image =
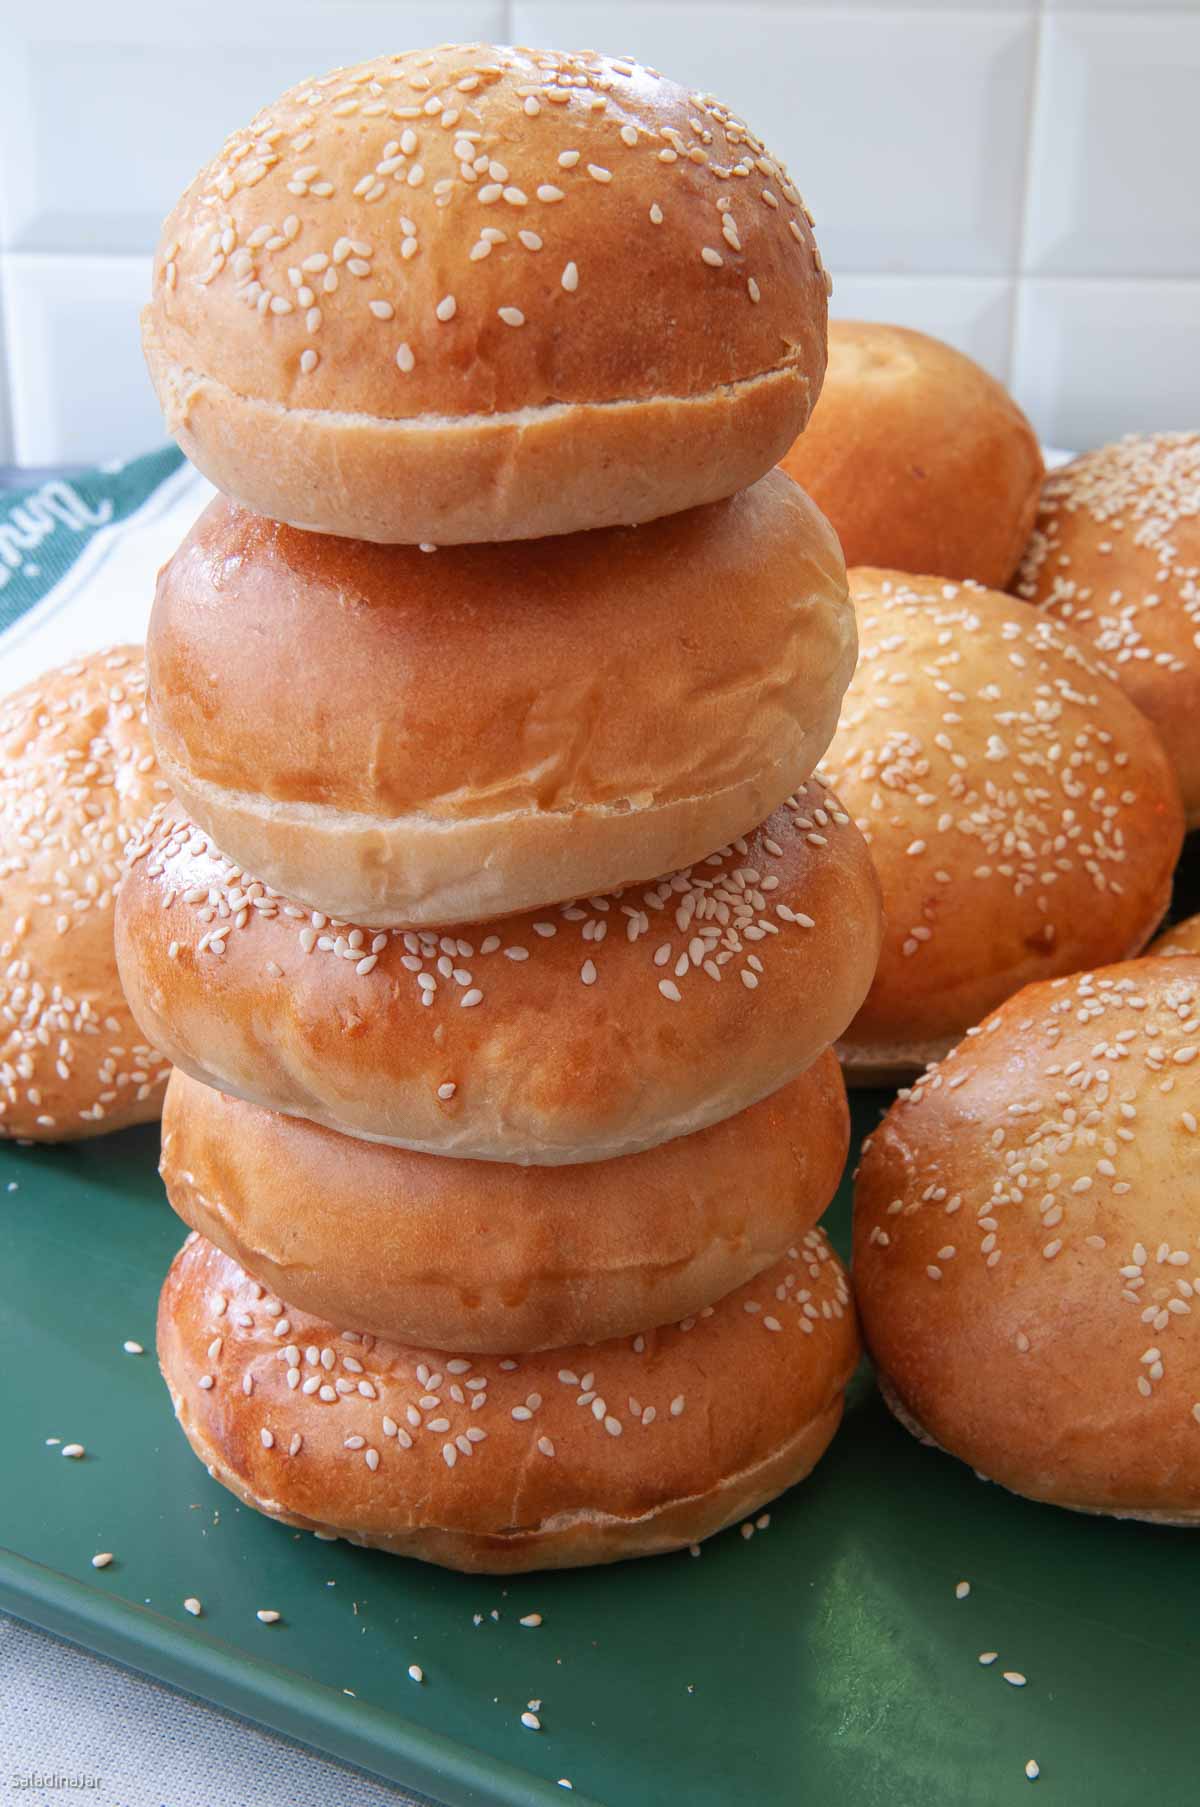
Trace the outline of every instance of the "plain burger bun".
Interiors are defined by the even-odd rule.
[[[1193,1319],[1200,1306],[1200,958],[1135,961],[1028,987],[1004,1005],[896,1103],[863,1150],[855,1203],[853,1280],[865,1339],[888,1395],[903,1421],[987,1477],[1029,1497],[1080,1510],[1187,1524],[1200,1522],[1200,1390]]]
[[[433,554],[296,532],[219,500],[206,511],[161,575],[148,641],[152,723],[160,760],[177,796],[225,852],[284,893],[328,914],[377,926],[472,922],[652,877],[699,858],[760,822],[810,773],[830,740],[855,657],[855,630],[838,543],[821,515],[780,472],[726,502],[636,529],[615,529],[507,546],[454,547]]]
[[[776,1090],[807,1068],[851,1020],[869,985],[881,937],[878,890],[863,839],[826,789],[812,781],[755,832],[683,872],[623,892],[450,932],[359,930],[290,904],[229,862],[192,824],[161,819],[141,842],[122,891],[117,930],[122,975],[137,1017],[184,1071],[245,1099],[352,1134],[437,1154],[539,1164],[598,1161],[639,1151],[729,1117]]]
[[[1023,550],[1033,523],[1044,468],[1032,426],[1003,387],[973,360],[941,341],[898,326],[837,319],[829,323],[829,365],[819,405],[806,432],[783,458],[784,468],[815,498],[840,535],[848,564],[881,566],[1006,587]]]
[[[1047,476],[1035,530],[1016,580],[1016,592],[1070,626],[1097,649],[1125,691],[1155,725],[1177,770],[1190,828],[1200,822],[1200,433],[1168,433],[1124,439],[1092,451]]]
[[[118,976],[113,941],[113,915],[125,844],[168,794],[156,767],[145,716],[145,676],[141,649],[123,645],[52,671],[0,702],[0,1004],[0,1137],[52,1142],[90,1136],[155,1119],[161,1108],[168,1063],[149,1045],[127,1007]]]
[[[249,509],[302,528],[383,542],[447,544],[528,538],[656,518],[730,495],[767,472],[805,425],[824,374],[827,283],[803,200],[783,167],[722,104],[621,59],[474,44],[384,57],[301,84],[233,135],[165,221],[142,325],[146,357],[170,429],[198,468]]]
[[[390,1340],[469,1352],[517,1352],[603,1340],[685,1318],[770,1266],[819,1219],[839,1182],[848,1147],[848,1115],[838,1062],[830,1051],[776,1094],[712,1127],[636,1155],[599,1163],[531,1167],[440,1158],[357,1139],[239,1101],[175,1072],[165,1106],[161,1172],[177,1214],[288,1301],[335,1324],[349,1323]]]
[[[683,1548],[736,1522],[809,1473],[836,1431],[860,1347],[845,1273],[820,1230],[810,1230],[778,1263],[693,1319],[629,1338],[516,1358],[449,1356],[331,1327],[270,1295],[216,1247],[192,1235],[169,1271],[159,1307],[158,1353],[179,1421],[197,1455],[243,1502],[287,1524],[463,1570],[499,1573],[600,1563]]]
[[[885,1083],[940,1055],[989,1010],[1026,983],[1138,953],[1165,915],[1184,829],[1174,774],[1155,731],[1072,632],[1004,594],[891,572],[859,569],[850,574],[862,652],[822,774],[866,835],[880,879],[887,923],[880,961],[868,998],[840,1044],[848,1075],[856,1083]]]

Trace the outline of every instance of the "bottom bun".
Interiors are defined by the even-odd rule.
[[[270,1296],[231,1259],[193,1232],[169,1270],[159,1307],[158,1356],[181,1426],[209,1471],[245,1503],[284,1523],[465,1571],[498,1573],[594,1564],[685,1548],[739,1520],[808,1474],[833,1437],[860,1348],[845,1271],[820,1230],[811,1230],[779,1264],[692,1319],[629,1339],[517,1358],[449,1357],[331,1328]]]

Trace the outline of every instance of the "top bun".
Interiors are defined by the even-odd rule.
[[[867,565],[976,581],[1000,589],[1010,580],[1033,525],[1044,464],[1032,425],[1001,385],[973,360],[936,338],[891,325],[843,320],[829,323],[829,367],[820,403],[807,434],[783,459],[784,467],[814,498],[840,535],[848,565]]]
[[[454,543],[530,538],[604,525],[633,524],[727,496],[762,476],[804,426],[824,375],[827,282],[805,207],[784,168],[728,109],[628,60],[473,44],[383,57],[299,86],[231,137],[165,222],[143,329],[147,359],[170,428],[193,462],[238,502],[291,525],[382,542]]]
[[[1014,586],[1018,594],[1067,623],[1103,655],[1126,693],[1154,723],[1177,771],[1190,828],[1200,825],[1200,735],[1196,732],[1200,693],[1200,433],[1167,433],[1126,438],[1088,453],[1050,474],[1045,484],[1035,530]]]

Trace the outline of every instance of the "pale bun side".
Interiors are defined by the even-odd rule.
[[[327,914],[380,927],[476,921],[645,879],[698,859],[763,820],[811,771],[830,739],[856,654],[855,624],[839,548],[827,522],[786,477],[777,471],[732,500],[649,525],[506,546],[455,547],[432,553],[296,532],[219,500],[207,509],[161,574],[148,640],[152,724],[161,763],[179,799],[224,852],[277,889]]]
[[[849,563],[966,579],[1004,589],[1014,572],[1032,528],[1044,466],[1033,426],[1002,386],[971,358],[935,338],[898,326],[851,320],[829,322],[829,363],[821,398],[806,431],[782,459],[784,469],[809,492],[833,522]]]
[[[396,1341],[463,1351],[515,1353],[628,1335],[693,1314],[772,1264],[817,1221],[837,1188],[850,1135],[844,1087],[835,1057],[828,1052],[777,1094],[706,1130],[615,1161],[542,1167],[445,1159],[352,1138],[230,1098],[175,1072],[164,1114],[161,1172],[173,1207],[185,1222],[237,1260],[254,1278],[315,1315]]]
[[[443,931],[371,931],[329,921],[286,901],[219,854],[202,831],[168,816],[154,825],[132,858],[117,916],[118,959],[133,1010],[183,1070],[239,1097],[349,1133],[434,1154],[547,1165],[613,1159],[707,1127],[776,1091],[811,1065],[848,1024],[870,986],[881,935],[878,887],[865,844],[831,793],[813,780],[753,834],[656,883],[487,924]]]
[[[607,1562],[686,1547],[745,1516],[808,1473],[833,1436],[860,1349],[844,1270],[820,1230],[810,1230],[779,1264],[686,1323],[600,1344],[507,1358],[454,1356],[391,1344],[330,1326],[269,1296],[224,1254],[194,1235],[176,1258],[163,1288],[158,1319],[158,1355],[180,1424],[200,1459],[247,1504],[287,1524],[463,1570],[502,1573]]]
[[[120,645],[56,669],[0,701],[0,1006],[0,1137],[52,1142],[93,1136],[158,1117],[169,1064],[147,1041],[131,1014],[120,985],[113,942],[113,913],[127,842],[168,795],[155,763],[145,715],[146,681],[141,648]]]
[[[880,960],[867,1000],[838,1044],[848,1076],[856,1083],[880,1083],[917,1069],[923,1057],[940,1055],[983,1015],[1025,984],[1139,953],[1166,914],[1184,829],[1178,785],[1158,736],[1079,637],[1009,596],[936,578],[859,568],[849,572],[862,653],[821,771],[867,838],[883,891],[886,924]]]
[[[908,1424],[979,1472],[1026,1496],[1081,1510],[1180,1523],[1200,1521],[1200,1403],[1191,1330],[1200,1278],[1200,1232],[1194,1207],[1200,1168],[1200,957],[1130,961],[1028,987],[1004,1004],[900,1098],[864,1146],[855,1197],[854,1284],[867,1347]]]
[[[1014,585],[1015,592],[1067,624],[1103,657],[1124,691],[1155,725],[1174,764],[1183,794],[1189,828],[1200,825],[1200,482],[1200,433],[1166,433],[1129,437],[1087,453],[1046,477],[1035,528]]]
[[[163,227],[143,329],[147,359],[170,429],[201,470],[243,505],[297,527],[384,542],[452,544],[522,539],[652,519],[724,497],[763,476],[805,424],[824,375],[827,282],[805,206],[786,170],[721,103],[623,59],[476,44],[378,58],[293,88],[236,134],[191,185]]]

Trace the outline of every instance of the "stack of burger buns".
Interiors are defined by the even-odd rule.
[[[849,1131],[834,1043],[865,998],[882,934],[878,890],[864,839],[815,772],[855,661],[856,631],[837,540],[815,506],[774,464],[809,416],[824,371],[827,285],[803,202],[781,166],[728,110],[629,61],[474,45],[380,59],[296,89],[232,138],[167,221],[144,328],[151,369],[178,439],[223,491],[161,576],[148,645],[153,739],[176,796],[136,846],[117,918],[120,967],[137,1018],[176,1064],[165,1111],[162,1168],[171,1202],[192,1230],[161,1295],[159,1355],[180,1422],[202,1461],[243,1500],[286,1522],[462,1568],[504,1570],[609,1560],[692,1544],[807,1474],[833,1435],[859,1347],[846,1276],[816,1223],[838,1182]]]

